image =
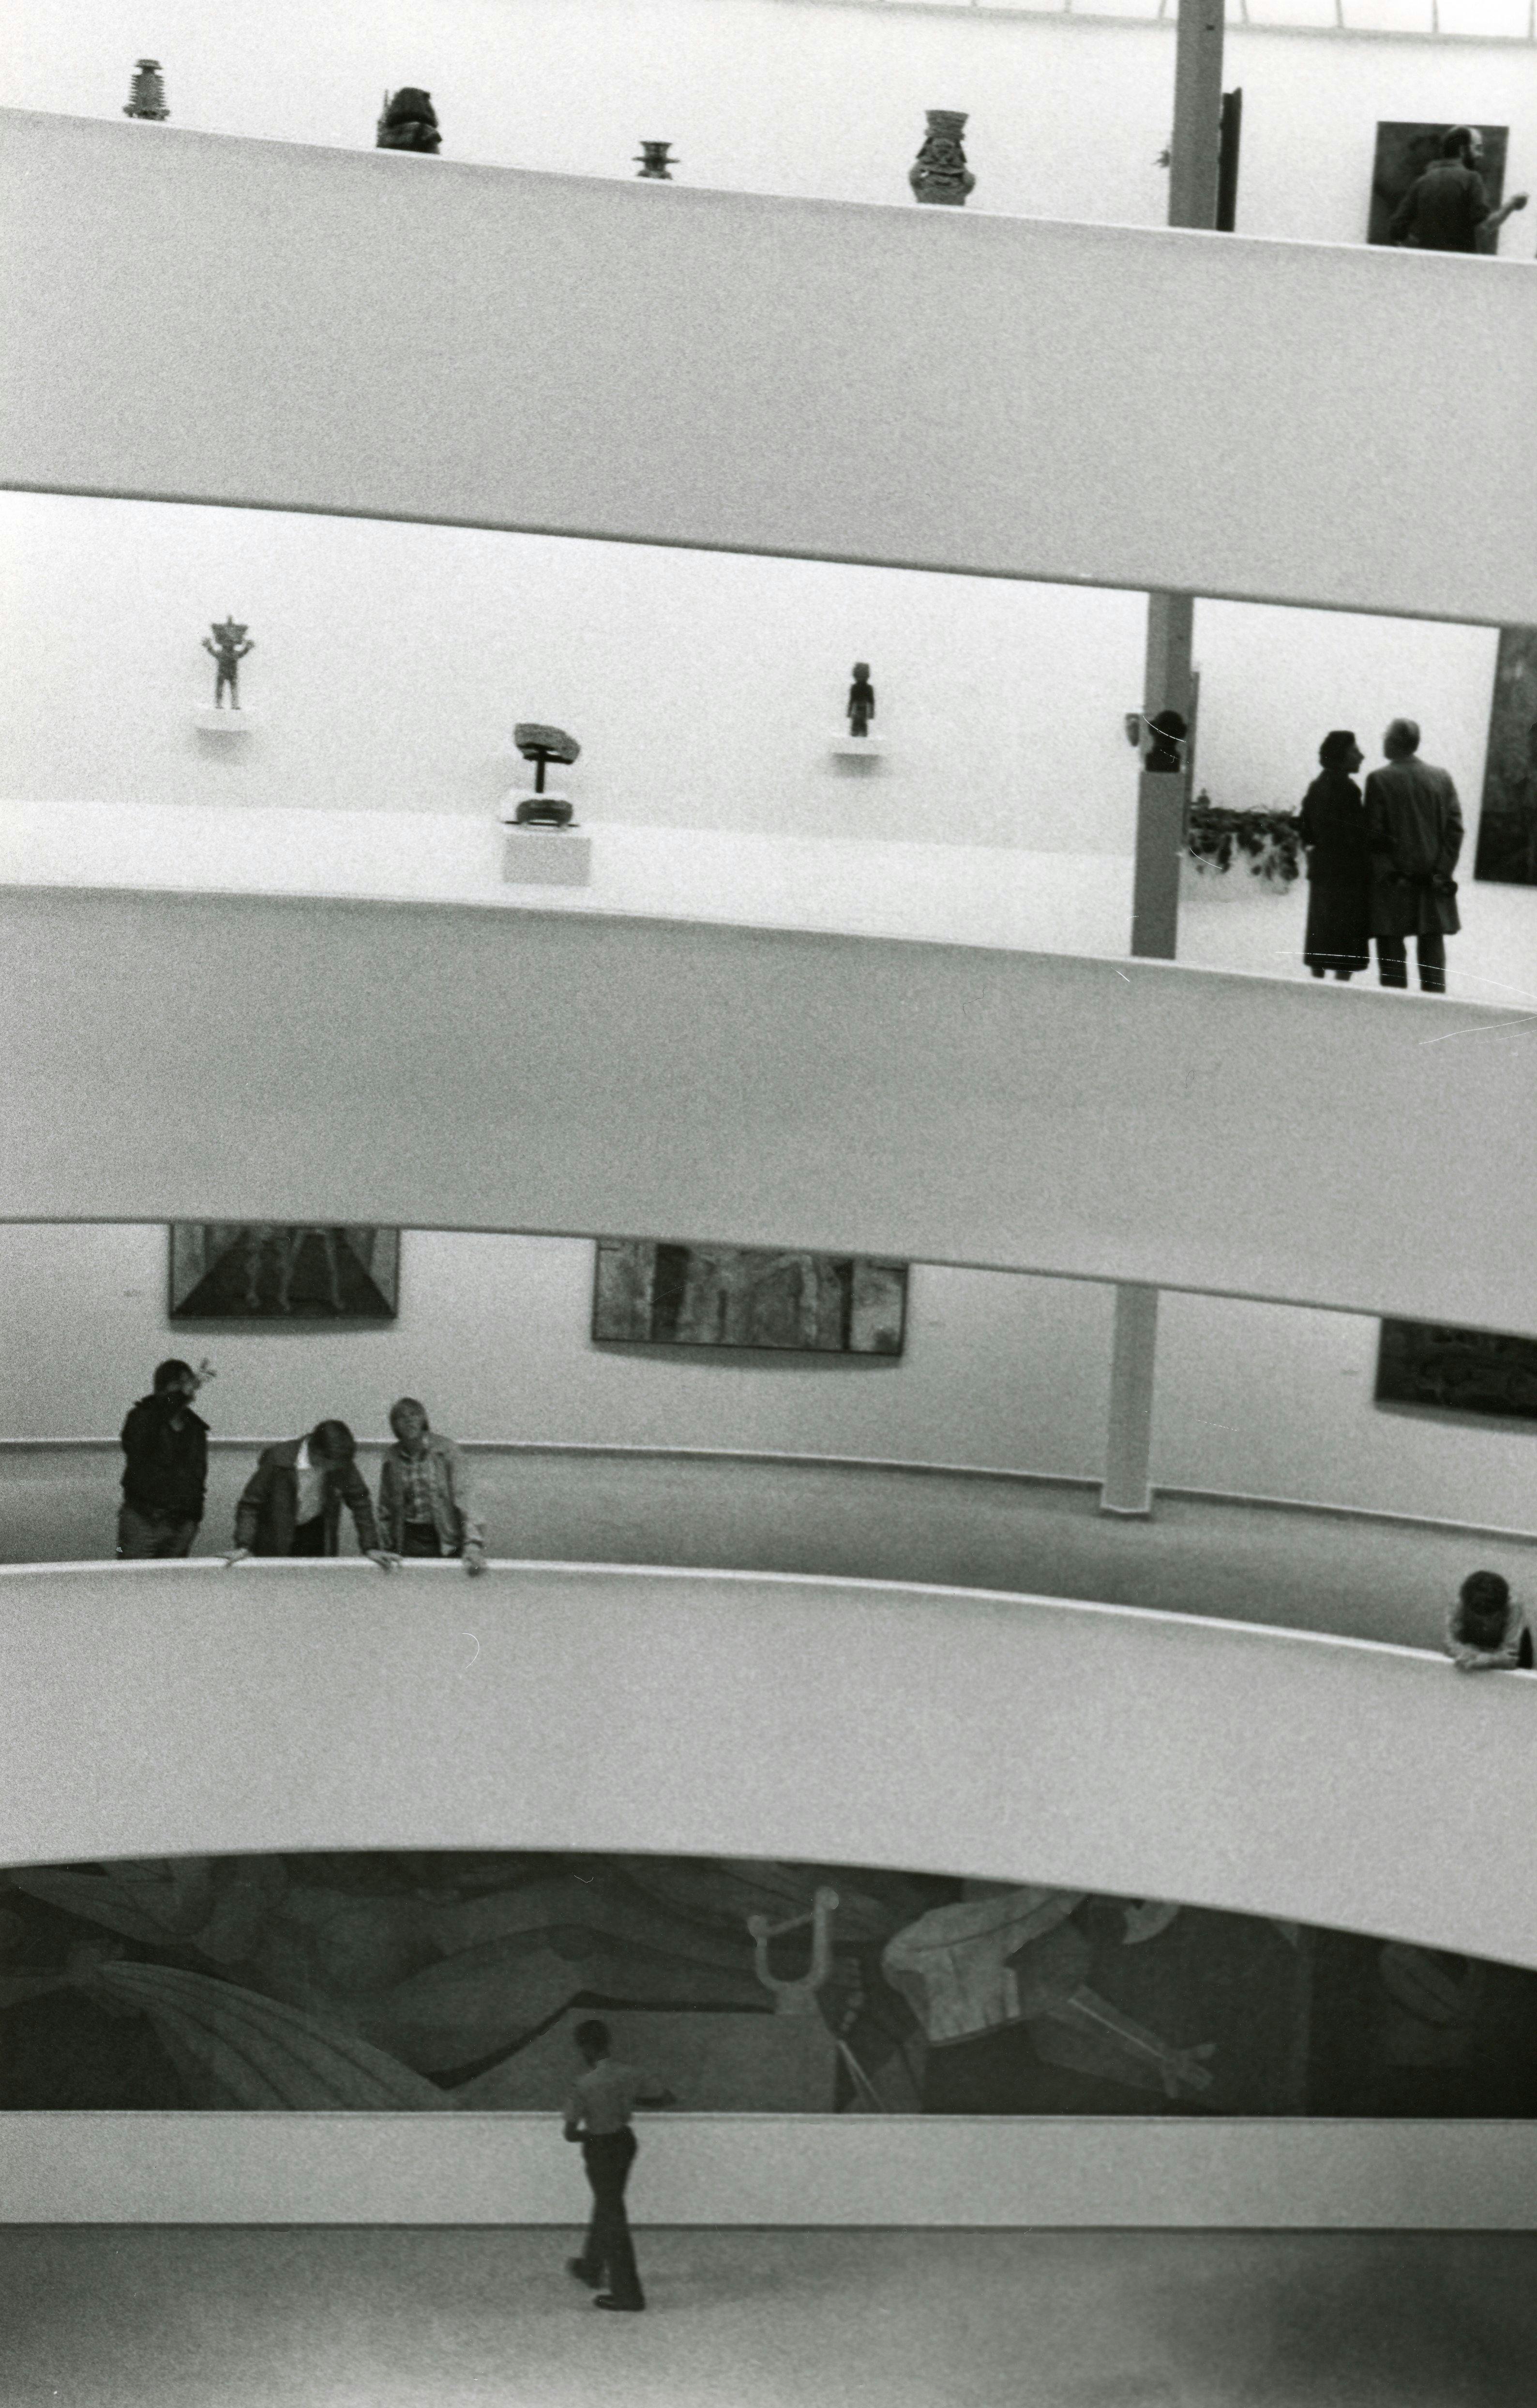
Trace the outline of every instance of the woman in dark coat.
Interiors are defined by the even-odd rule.
[[[1314,978],[1322,979],[1329,968],[1341,982],[1368,967],[1371,865],[1362,793],[1351,773],[1360,768],[1364,758],[1351,731],[1336,730],[1328,735],[1319,749],[1321,772],[1309,788],[1299,813],[1301,840],[1306,852],[1310,887],[1303,959]]]

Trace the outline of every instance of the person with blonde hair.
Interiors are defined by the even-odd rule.
[[[415,1398],[402,1397],[391,1409],[389,1418],[395,1442],[386,1453],[381,1465],[379,1493],[379,1517],[385,1546],[403,1558],[457,1557],[471,1577],[485,1571],[484,1525],[476,1500],[470,1469],[464,1453],[454,1441],[432,1430],[425,1407]]]

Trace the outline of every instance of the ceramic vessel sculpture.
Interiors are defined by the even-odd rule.
[[[147,58],[137,60],[131,86],[131,96],[122,112],[127,118],[153,122],[165,122],[170,113],[166,104],[164,80],[158,61]]]
[[[947,110],[926,111],[927,133],[908,179],[917,202],[943,206],[963,206],[975,185],[975,176],[967,168],[961,136],[969,113]]]
[[[239,662],[256,648],[249,638],[246,624],[235,623],[232,618],[222,624],[213,624],[210,636],[202,639],[203,647],[216,661],[215,709],[223,709],[224,692],[227,685],[232,709],[238,710],[237,678]]]
[[[539,826],[567,826],[572,822],[572,807],[568,799],[544,795],[545,766],[552,761],[569,767],[580,756],[581,743],[561,729],[541,724],[520,723],[513,729],[513,741],[522,757],[536,764],[535,792],[517,805],[513,824]]]
[[[409,86],[384,97],[384,107],[377,125],[376,147],[433,154],[439,149],[441,136],[429,92]]]
[[[669,159],[670,142],[666,140],[651,141],[641,139],[640,152],[637,156],[639,168],[639,179],[670,179],[670,166],[678,162]]]

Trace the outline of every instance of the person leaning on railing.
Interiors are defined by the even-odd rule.
[[[1458,1600],[1448,1613],[1444,1644],[1458,1670],[1465,1672],[1533,1668],[1533,1643],[1523,1608],[1512,1596],[1506,1580],[1497,1573],[1478,1570],[1462,1583]]]
[[[229,1568],[251,1556],[334,1556],[339,1553],[339,1524],[343,1503],[352,1515],[360,1549],[385,1572],[393,1570],[399,1558],[381,1545],[368,1489],[356,1467],[354,1437],[345,1423],[331,1418],[318,1423],[307,1437],[265,1447],[237,1509],[234,1549],[223,1559]]]
[[[432,1430],[425,1408],[417,1398],[398,1398],[388,1416],[396,1441],[382,1459],[379,1494],[379,1520],[385,1546],[403,1558],[460,1557],[467,1573],[475,1576],[486,1570],[483,1521],[474,1493],[469,1464],[456,1442]]]

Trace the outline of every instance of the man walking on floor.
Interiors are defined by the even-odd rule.
[[[1396,717],[1386,731],[1382,743],[1387,766],[1368,775],[1364,793],[1367,838],[1372,859],[1371,931],[1376,942],[1380,984],[1400,989],[1407,984],[1406,939],[1415,936],[1420,986],[1426,993],[1445,993],[1445,937],[1460,929],[1453,872],[1463,842],[1463,822],[1455,785],[1447,771],[1419,759],[1420,728],[1415,721]]]
[[[598,2291],[594,2304],[599,2309],[638,2312],[645,2307],[624,2200],[625,2186],[638,2146],[629,2120],[637,2105],[664,2106],[674,2103],[671,2093],[653,2089],[639,2071],[610,2057],[610,2037],[607,2025],[593,2017],[577,2026],[573,2036],[587,2069],[576,2081],[566,2110],[564,2136],[568,2143],[580,2143],[595,2201],[583,2254],[567,2261],[567,2272],[595,2290],[607,2275],[609,2289]]]
[[[191,1408],[203,1380],[183,1361],[170,1358],[156,1367],[151,1392],[130,1408],[120,1439],[126,1458],[118,1522],[118,1555],[125,1560],[187,1556],[204,1513],[208,1462],[208,1426]]]

